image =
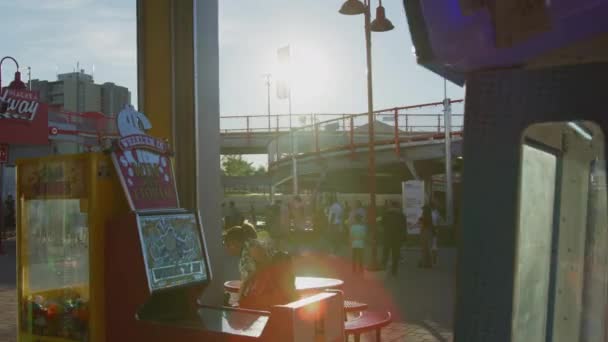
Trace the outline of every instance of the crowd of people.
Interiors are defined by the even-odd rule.
[[[270,303],[278,303],[293,296],[293,281],[295,277],[289,254],[285,252],[291,236],[300,232],[314,233],[329,246],[328,252],[337,254],[345,247],[349,247],[352,258],[352,269],[355,274],[362,274],[364,270],[364,259],[372,238],[369,228],[370,220],[377,220],[369,212],[369,208],[357,199],[352,207],[347,202],[341,203],[336,196],[332,196],[325,207],[317,210],[298,195],[289,200],[277,200],[265,213],[266,228],[271,238],[272,243],[260,242],[256,228],[258,214],[252,204],[247,215],[238,209],[234,201],[222,205],[222,213],[224,225],[224,245],[229,254],[239,257],[239,269],[242,282],[239,305],[246,307],[259,309]],[[389,271],[388,275],[394,276],[398,275],[401,258],[401,249],[408,236],[407,221],[399,201],[386,201],[384,206],[378,209],[377,240],[382,246],[381,266]],[[440,219],[438,206],[432,201],[423,207],[422,215],[419,221],[420,230],[419,239],[421,255],[417,266],[424,268],[432,268],[437,262],[437,238]]]

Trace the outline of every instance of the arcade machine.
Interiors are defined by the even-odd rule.
[[[418,61],[422,65],[457,84],[466,84],[464,141],[463,204],[458,262],[454,339],[458,341],[608,341],[608,211],[606,134],[608,127],[605,84],[608,77],[608,2],[587,0],[517,1],[504,0],[488,1],[462,0],[442,1],[409,0],[404,2]]]
[[[118,115],[118,126],[121,138],[113,143],[106,153],[96,153],[23,160],[18,162],[18,262],[19,342],[113,341],[344,341],[343,297],[340,292],[321,293],[296,302],[273,307],[269,312],[203,305],[198,299],[213,278],[199,214],[179,207],[169,150],[165,142],[146,135],[142,129],[150,126],[145,116],[128,107]]]

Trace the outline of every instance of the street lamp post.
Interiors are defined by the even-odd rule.
[[[268,73],[263,75],[265,79],[265,84],[267,88],[267,105],[268,125],[268,132],[271,132],[271,110],[270,97],[271,79],[271,75],[272,74]]]
[[[353,15],[364,14],[367,72],[367,90],[368,112],[368,177],[369,207],[368,220],[372,241],[371,260],[369,270],[376,270],[379,268],[377,256],[378,237],[376,223],[376,173],[375,150],[375,141],[373,99],[373,88],[371,42],[371,32],[384,32],[392,30],[395,26],[385,17],[385,11],[381,0],[379,0],[379,5],[376,11],[376,19],[371,21],[371,0],[364,0],[364,4],[359,0],[347,0],[342,6],[339,12],[345,15]]]
[[[11,89],[20,90],[26,89],[25,84],[21,80],[21,75],[19,69],[19,65],[15,58],[7,56],[0,59],[0,92],[2,92],[2,81],[1,77],[2,73],[2,63],[6,60],[12,60],[16,66],[17,70],[15,74],[14,80],[11,82],[7,88]],[[3,182],[4,164],[0,162],[0,255],[4,253],[2,242],[3,237],[4,233],[5,224],[3,208],[4,207],[3,203]],[[0,103],[0,113],[4,112],[6,107],[4,103]]]

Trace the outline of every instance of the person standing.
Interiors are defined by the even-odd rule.
[[[221,216],[223,229],[225,230],[230,227],[228,227],[228,210],[225,202],[222,202],[221,207]]]
[[[438,231],[441,220],[441,217],[437,206],[433,205],[431,214],[432,218],[432,230],[431,253],[431,262],[434,267],[438,263]]]
[[[344,204],[344,217],[349,217],[351,209],[351,208],[348,201],[345,201]]]
[[[300,231],[305,229],[305,205],[302,199],[299,195],[296,195],[294,199],[292,208],[293,212],[294,227],[296,231]]]
[[[269,255],[269,250],[261,242],[256,239],[257,235],[251,226],[244,228],[240,226],[233,226],[227,230],[223,237],[223,244],[230,256],[239,256],[239,267],[240,279],[242,283],[239,296],[247,293],[249,282],[258,268],[263,264],[268,261]]]
[[[275,239],[277,234],[279,223],[280,210],[280,206],[279,201],[274,201],[273,203],[268,205],[267,209],[266,218],[266,223],[267,229],[270,235]]]
[[[287,247],[286,245],[289,238],[290,231],[291,227],[290,208],[288,201],[282,200],[278,202],[279,208],[279,224],[276,230],[276,245],[278,249],[286,249]]]
[[[358,215],[354,217],[354,221],[350,228],[350,241],[352,252],[352,264],[353,273],[358,274],[356,273],[363,274],[363,259],[364,253],[365,241],[367,234],[367,229],[366,225],[362,221],[362,217]]]
[[[236,206],[234,201],[230,201],[229,204],[227,220],[226,224],[227,224],[228,229],[235,226],[239,226],[242,225],[243,221],[243,216],[239,210]]]
[[[15,213],[15,202],[13,196],[9,193],[5,202],[6,217],[5,224],[5,229],[6,227],[14,229],[15,227],[16,222]]]
[[[330,243],[334,254],[337,253],[339,246],[341,238],[343,223],[343,209],[337,198],[334,198],[333,202],[328,211],[328,224],[329,228],[328,231]]]
[[[250,210],[249,214],[250,218],[250,224],[253,225],[254,228],[257,228],[257,217],[255,209],[253,202],[250,206]]]
[[[356,200],[355,203],[354,208],[350,211],[350,215],[348,219],[350,225],[354,222],[354,218],[357,216],[361,216],[363,222],[366,222],[367,215],[367,211],[363,206],[362,202],[360,200]]]
[[[402,212],[398,202],[395,201],[384,213],[382,220],[382,225],[384,230],[382,264],[385,269],[388,265],[389,253],[391,257],[391,268],[390,273],[392,276],[396,276],[398,272],[398,267],[400,259],[400,252],[402,241],[407,237],[407,224],[405,216]]]
[[[422,215],[420,219],[421,227],[420,234],[420,238],[421,258],[419,262],[418,267],[425,268],[432,268],[431,248],[433,233],[432,207],[430,203],[424,204]]]

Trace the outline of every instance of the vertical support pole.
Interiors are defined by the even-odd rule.
[[[250,131],[250,117],[248,116],[246,116],[246,134],[247,142],[250,143],[251,132]]]
[[[319,125],[320,124],[316,123],[314,125],[314,132],[315,146],[315,150],[317,154],[320,152],[319,139]]]
[[[274,162],[278,161],[280,157],[279,152],[280,137],[279,137],[277,133],[277,136],[275,140],[275,152],[276,150]]]
[[[292,108],[291,91],[291,86],[290,84],[288,97],[289,115],[289,128],[292,129]]]
[[[276,125],[275,130],[278,134],[279,130],[279,126],[280,124],[279,119],[279,115],[276,115]]]
[[[349,140],[351,153],[351,158],[354,157],[354,118],[352,115],[350,118],[350,119]]]
[[[220,213],[220,205],[222,196],[221,187],[221,177],[219,168],[220,160],[219,146],[220,140],[219,128],[220,124],[219,115],[219,48],[218,33],[219,29],[218,6],[218,0],[208,0],[204,1],[193,1],[193,10],[191,14],[194,22],[194,35],[193,39],[195,59],[195,104],[196,122],[197,170],[197,184],[198,206],[200,210],[203,227],[219,227],[221,222]],[[212,279],[224,279],[223,270],[224,252],[222,245],[222,234],[220,230],[205,228],[205,234],[212,273]],[[223,287],[220,281],[212,281],[203,294],[203,302],[213,305],[220,305],[223,297]]]
[[[266,83],[267,91],[267,104],[268,124],[268,130],[270,133],[271,129],[271,107],[270,98],[271,78],[271,74],[265,74]]]
[[[271,183],[269,186],[269,200],[272,205],[274,202],[274,198],[275,188]]]
[[[291,85],[290,85],[288,97],[289,111],[289,126],[291,133],[292,171],[293,187],[293,195],[298,195],[298,185],[297,164],[297,160],[296,156],[297,152],[297,144],[295,132],[292,125],[292,104],[291,89]]]
[[[297,156],[298,150],[297,141],[296,130],[292,128],[291,132],[292,150],[292,169],[293,191],[293,196],[298,195],[299,191],[298,186],[297,161]]]
[[[441,115],[437,115],[437,133],[440,133],[441,131]]]
[[[446,220],[448,224],[453,224],[453,186],[452,163],[451,138],[451,104],[450,99],[446,97],[444,100],[444,106],[445,144],[445,163],[446,185]]]
[[[369,137],[368,142],[369,149],[368,153],[369,157],[368,178],[369,206],[369,210],[368,223],[370,230],[372,241],[371,259],[369,269],[378,269],[377,257],[378,237],[376,226],[376,173],[375,150],[374,116],[373,107],[373,90],[371,40],[371,15],[370,2],[367,1],[365,16],[366,59],[367,61],[367,81],[368,103],[368,133]]]
[[[398,109],[394,108],[394,136],[395,152],[398,157],[400,154],[400,143],[399,130]]]

